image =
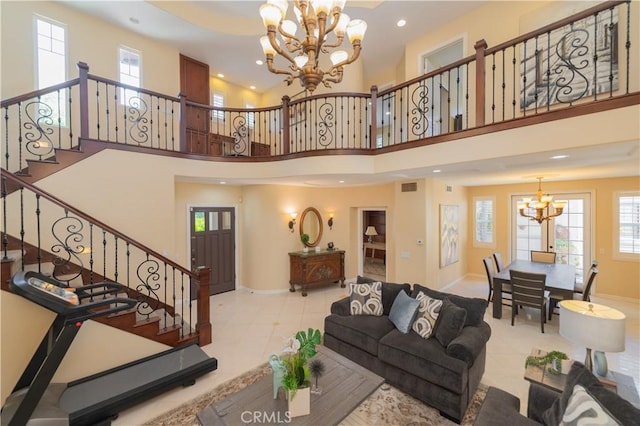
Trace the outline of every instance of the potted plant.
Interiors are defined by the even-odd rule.
[[[308,251],[308,247],[307,245],[310,239],[309,235],[305,233],[303,233],[300,238],[302,243],[303,243],[303,251],[307,252]]]
[[[309,328],[307,332],[300,331],[293,337],[287,339],[281,360],[285,370],[282,382],[283,387],[287,393],[288,407],[290,417],[305,415],[310,414],[310,373],[308,364],[308,360],[317,354],[316,345],[320,344],[321,337],[320,330]]]
[[[558,374],[562,373],[563,368],[562,367],[562,360],[569,360],[568,356],[564,352],[554,350],[549,352],[544,355],[537,356],[531,355],[526,358],[525,366],[536,366],[544,368],[544,366],[549,364],[548,371],[553,374]]]

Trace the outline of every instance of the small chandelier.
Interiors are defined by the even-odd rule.
[[[541,189],[541,183],[542,177],[536,177],[539,181],[537,193],[537,200],[533,202],[531,198],[524,198],[518,202],[517,207],[521,216],[528,218],[537,222],[540,224],[545,220],[549,220],[551,218],[559,216],[563,213],[564,208],[566,208],[567,202],[565,201],[558,201],[552,202],[553,196],[549,195],[544,195]],[[548,209],[549,205],[552,205],[555,213],[544,215],[545,210],[549,213]],[[524,212],[526,208],[528,212]]]
[[[322,81],[325,87],[331,87],[329,83],[341,83],[343,76],[343,67],[355,61],[360,55],[362,41],[367,27],[366,22],[358,19],[351,20],[348,15],[341,12],[347,0],[293,0],[293,10],[299,24],[305,31],[299,39],[296,35],[297,27],[295,22],[285,19],[288,6],[288,0],[269,0],[259,8],[268,35],[259,38],[266,58],[269,71],[276,74],[289,75],[285,80],[289,86],[295,78],[299,78],[301,85],[312,93]],[[330,48],[336,48],[342,44],[346,32],[353,49],[351,56],[344,50],[333,51],[330,56],[332,65],[326,72],[320,69],[319,61],[321,53],[328,54]],[[273,66],[273,58],[278,53],[290,62],[289,69],[278,69]],[[328,44],[328,35],[333,32],[337,40]],[[276,28],[284,44],[284,48],[281,47],[280,39],[276,38]]]

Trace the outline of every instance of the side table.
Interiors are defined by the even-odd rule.
[[[609,371],[606,377],[602,377],[596,376],[607,389],[619,395],[637,408],[640,408],[640,399],[633,377],[627,375],[619,372]],[[549,365],[542,366],[526,366],[524,376],[525,380],[538,384],[555,391],[561,393],[566,385],[567,377],[567,373],[555,374],[548,371]],[[539,349],[532,349],[531,356],[541,356],[546,354],[546,351]]]

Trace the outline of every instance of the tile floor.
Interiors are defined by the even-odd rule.
[[[212,296],[211,319],[213,330],[213,343],[202,348],[210,355],[217,358],[219,363],[218,370],[200,378],[194,386],[173,390],[124,412],[114,421],[113,425],[138,425],[167,411],[266,361],[269,354],[281,352],[283,338],[293,335],[296,331],[310,327],[323,329],[323,319],[330,311],[331,303],[347,294],[346,289],[333,286],[309,291],[308,296],[303,298],[300,293],[256,294],[246,290],[240,290]],[[515,326],[510,326],[510,308],[506,307],[501,320],[493,319],[489,308],[484,318],[492,327],[492,336],[488,343],[486,369],[482,382],[488,385],[498,387],[519,396],[522,402],[521,412],[526,413],[528,383],[523,378],[524,361],[532,347],[562,350],[574,359],[583,360],[585,356],[585,349],[571,343],[558,334],[558,315],[545,325],[545,334],[540,333],[538,311],[521,313],[516,320]],[[594,297],[592,301],[617,308],[626,314],[626,352],[606,354],[610,369],[622,372],[633,377],[637,388],[640,388],[640,304],[615,299]],[[466,296],[487,298],[487,280],[480,277],[468,277],[447,289],[447,291]]]

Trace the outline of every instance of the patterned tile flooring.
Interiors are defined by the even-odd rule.
[[[202,348],[210,355],[218,358],[219,369],[199,379],[195,385],[167,392],[147,402],[125,411],[112,423],[116,426],[141,424],[192,399],[241,374],[264,363],[271,353],[280,353],[284,338],[292,335],[299,330],[311,327],[323,330],[324,318],[330,311],[330,307],[333,302],[347,295],[346,290],[334,285],[310,290],[307,298],[298,292],[292,293],[286,291],[276,294],[258,294],[244,289],[213,296],[211,306],[211,320],[213,328],[213,343]],[[492,328],[492,335],[487,346],[486,370],[481,382],[486,385],[498,387],[518,396],[522,402],[521,412],[526,413],[528,382],[523,379],[525,358],[533,347],[549,350],[562,350],[575,359],[584,360],[586,349],[566,340],[558,334],[558,315],[545,325],[545,334],[540,333],[538,311],[524,311],[518,316],[515,326],[510,325],[510,308],[505,308],[502,319],[493,319],[489,308],[484,318]],[[634,378],[637,388],[640,384],[640,302],[594,296],[592,301],[617,308],[626,314],[626,351],[621,353],[608,353],[607,358],[610,369],[622,372]],[[446,291],[467,296],[487,298],[486,277],[470,276],[449,287]]]

